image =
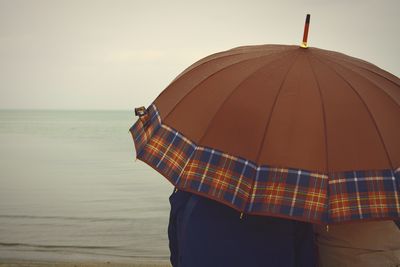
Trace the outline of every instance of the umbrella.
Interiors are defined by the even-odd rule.
[[[147,109],[143,107],[135,110],[139,118],[130,130],[134,140],[137,156],[164,176],[177,188],[221,202],[243,213],[287,218],[314,223],[329,224],[349,221],[397,219],[400,215],[400,79],[368,62],[340,53],[307,46],[308,16],[302,45],[264,45],[244,46],[211,55],[195,63],[184,71],[168,85]]]

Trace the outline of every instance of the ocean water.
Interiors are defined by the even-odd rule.
[[[128,129],[136,119],[131,111],[10,111],[2,110],[0,114],[0,261],[12,259],[28,260],[95,261],[134,262],[138,260],[168,260],[169,254],[167,232],[169,209],[168,197],[173,189],[167,180],[141,161],[135,161],[135,153],[132,139]]]

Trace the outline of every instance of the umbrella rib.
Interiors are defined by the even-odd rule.
[[[235,52],[233,51],[227,50],[229,51],[225,51],[213,54],[205,58],[201,59],[190,66],[188,67],[173,80],[167,87],[171,85],[180,79],[182,76],[187,74],[195,70],[196,70],[205,64],[208,63],[224,58],[236,56],[246,54],[245,52],[241,51],[235,51],[238,53],[228,53],[231,52]],[[257,51],[252,52],[252,53],[256,53],[260,51],[258,49]],[[198,63],[199,63],[196,67],[195,65]],[[200,61],[204,61],[202,62],[200,63]]]
[[[203,134],[199,140],[198,142],[199,146],[206,135],[209,129],[212,125],[217,115],[224,105],[230,98],[240,87],[243,83],[249,79],[256,73],[260,70],[266,67],[279,60],[282,60],[282,58],[285,58],[290,55],[296,53],[294,52],[288,52],[283,56],[271,61],[266,64],[264,64],[246,77],[236,86],[234,88],[226,97],[217,110],[211,118]]]
[[[262,165],[258,162],[259,160],[269,127],[273,112],[275,108],[278,99],[284,85],[287,77],[289,73],[297,59],[299,55],[297,51],[297,56],[289,67],[283,78],[277,93],[274,100],[273,105],[272,105],[270,114],[269,114],[267,122],[264,128],[263,135],[257,154],[255,163],[258,165]],[[253,200],[253,196],[255,188],[255,184],[258,177],[259,171],[258,173],[259,169],[258,167],[256,170],[256,175],[255,179],[253,179],[251,186],[251,190],[246,201],[246,207],[248,203],[249,201],[250,203],[250,207],[252,206]]]
[[[331,69],[347,84],[351,87],[353,91],[358,97],[366,109],[374,126],[376,130],[381,143],[382,144],[389,163],[391,167],[392,170],[394,170],[394,166],[392,162],[388,151],[385,143],[382,136],[381,132],[380,132],[375,119],[371,111],[368,107],[366,103],[360,94],[351,83],[344,78],[335,68],[318,58],[314,57],[316,59]],[[333,62],[334,64],[338,64],[339,63]]]
[[[328,149],[328,141],[326,115],[325,107],[322,95],[321,87],[313,66],[309,58],[309,56],[307,53],[307,57],[306,57],[309,63],[311,71],[312,71],[313,75],[314,78],[317,84],[319,94],[321,103],[323,120],[324,130],[325,147],[326,159],[326,172],[328,175],[330,170],[329,165],[329,159],[328,154],[329,156]]]
[[[213,62],[213,61],[232,56],[235,56],[247,54],[255,54],[259,52],[265,51],[266,52],[276,51],[276,47],[273,47],[271,44],[268,50],[264,48],[264,49],[261,48],[253,49],[253,51],[247,53],[246,51],[238,49],[240,47],[221,52],[215,53],[206,57],[202,59],[201,59],[190,66],[188,67],[173,80],[170,84],[171,85],[183,76],[197,69],[203,65],[207,63]]]
[[[299,52],[297,52],[297,56],[296,57],[293,61],[291,65],[289,67],[283,78],[277,93],[274,100],[267,122],[264,128],[263,135],[262,134],[263,137],[261,141],[260,146],[256,155],[256,164],[259,164],[259,162],[258,162],[261,155],[262,150],[266,137],[269,127],[273,113],[275,109],[276,104],[283,87],[284,84],[290,71],[294,65],[298,57]]]
[[[282,53],[282,51],[278,51],[278,52],[266,54],[261,56],[251,58],[242,60],[229,65],[224,67],[208,76],[195,86],[182,97],[169,112],[165,115],[164,120],[165,121],[169,116],[177,107],[181,102],[198,88],[199,88],[199,86],[205,82],[210,78],[214,76],[219,73],[228,68],[244,62],[250,61],[255,59],[259,59],[265,57],[270,56],[273,54],[278,54]]]
[[[365,70],[374,74],[388,81],[396,86],[400,86],[400,85],[384,76],[376,72],[364,67],[360,65],[358,65],[344,59],[339,59],[342,61],[349,64],[361,69]],[[374,85],[378,87],[379,87],[376,83],[369,78],[363,75],[344,65],[342,65],[342,66],[356,74],[362,77],[367,80]],[[399,103],[385,90],[380,89],[396,104],[396,105],[400,107],[400,103]],[[322,56],[329,57],[329,59],[326,59],[334,63],[339,64],[339,63],[330,56],[321,54]]]
[[[215,58],[212,58],[203,62],[198,65],[191,68],[193,65],[190,66],[183,71],[176,77],[170,83],[167,87],[167,88],[172,85],[176,83],[181,77],[198,69],[207,63],[214,62],[212,61],[218,60],[224,58],[232,57],[245,54],[244,52],[240,52],[240,53],[231,54],[227,54],[219,56]],[[161,96],[165,93],[165,90],[163,90],[158,96],[157,98]],[[228,51],[226,51],[225,52],[221,52],[222,55],[224,53]],[[220,53],[215,53],[217,54],[212,54],[215,55]]]
[[[395,81],[390,78],[383,75],[378,72],[366,67],[361,64],[357,64],[353,61],[346,60],[345,57],[346,55],[340,53],[336,53],[342,55],[340,58],[334,58],[350,64],[367,71],[372,73],[392,83],[397,86],[400,86],[400,83],[395,82]],[[386,71],[379,68],[379,67],[372,64],[368,62],[358,58],[353,58],[360,62],[364,62],[366,66],[367,65],[370,65],[376,67],[381,70],[385,72],[386,72]],[[326,53],[316,52],[319,54],[323,56],[332,58],[333,60],[333,55],[330,55],[333,53]],[[388,72],[387,73],[390,75],[394,76],[394,75]]]

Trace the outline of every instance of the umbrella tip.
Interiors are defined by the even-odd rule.
[[[305,24],[303,38],[302,44],[299,46],[302,48],[307,48],[308,46],[307,42],[308,36],[309,27],[310,19],[310,14],[307,14],[305,22]]]

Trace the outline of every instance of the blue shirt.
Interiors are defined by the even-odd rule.
[[[314,235],[311,224],[285,219],[262,216],[245,215],[241,220],[239,212],[225,205],[209,199],[179,190],[171,195],[170,199],[171,209],[168,231],[171,256],[170,260],[174,267],[219,267],[223,266],[236,267],[259,267],[311,267],[316,266],[316,248],[314,242]]]

